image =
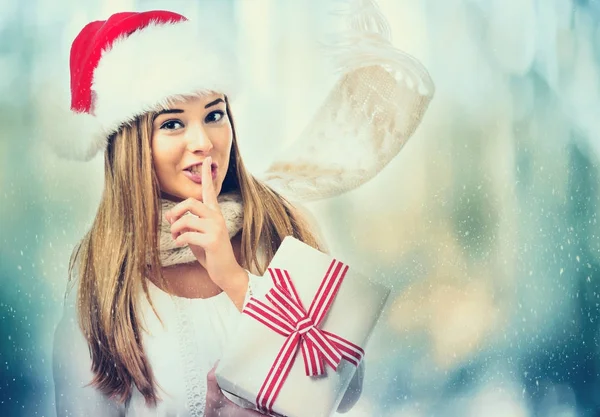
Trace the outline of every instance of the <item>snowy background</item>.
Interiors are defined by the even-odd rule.
[[[600,293],[599,157],[600,153],[600,2],[596,0],[379,0],[380,7],[390,21],[395,45],[414,55],[427,66],[437,87],[436,95],[420,128],[397,158],[374,180],[345,196],[311,204],[335,253],[393,286],[394,292],[368,347],[364,395],[347,417],[372,416],[407,417],[443,416],[583,417],[600,415],[599,297]],[[316,43],[332,26],[326,11],[332,1],[298,0],[0,0],[0,416],[54,416],[51,353],[53,330],[60,318],[69,254],[93,220],[103,185],[102,156],[88,163],[65,162],[50,154],[43,133],[61,120],[46,120],[48,89],[39,87],[53,73],[57,86],[67,78],[69,44],[84,24],[123,10],[171,9],[193,18],[204,16],[229,28],[241,56],[252,57],[244,70],[248,88],[233,106],[242,153],[251,171],[258,172],[268,165],[275,150],[299,133],[332,80]]]

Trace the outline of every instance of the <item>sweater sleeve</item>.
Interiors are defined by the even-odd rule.
[[[55,392],[56,417],[77,417],[81,416],[96,417],[120,417],[125,416],[124,406],[113,402],[96,389],[88,384],[92,381],[91,360],[87,342],[79,326],[76,311],[76,286],[69,293],[65,301],[63,316],[55,329],[53,348],[53,376]]]
[[[247,270],[246,271],[248,274],[249,279],[248,284],[248,288],[244,300],[243,307],[245,307],[247,303],[252,296],[260,296],[266,294],[272,286],[271,280],[266,277],[262,277],[254,274]]]

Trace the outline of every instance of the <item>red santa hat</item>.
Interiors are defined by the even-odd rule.
[[[235,66],[218,45],[220,39],[210,30],[204,30],[181,15],[173,12],[156,10],[144,12],[127,12],[114,14],[104,21],[94,21],[84,27],[73,42],[70,54],[70,72],[71,110],[75,119],[68,125],[77,127],[69,134],[61,135],[58,152],[64,156],[77,160],[89,160],[105,148],[109,136],[118,131],[120,127],[146,112],[165,106],[173,99],[214,91],[230,95],[234,92],[236,83]]]

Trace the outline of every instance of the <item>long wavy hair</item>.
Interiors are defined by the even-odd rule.
[[[143,349],[137,299],[141,288],[150,301],[146,279],[152,276],[155,282],[165,283],[159,261],[160,189],[152,163],[151,146],[153,113],[146,113],[110,137],[105,154],[105,185],[97,213],[90,229],[73,251],[69,264],[69,279],[72,284],[74,267],[78,273],[77,301],[79,323],[89,346],[94,377],[90,384],[112,399],[122,403],[129,399],[134,385],[144,397],[148,405],[155,405],[159,399],[153,372]],[[320,250],[316,237],[305,218],[283,197],[255,178],[246,170],[238,148],[237,139],[229,104],[226,99],[227,114],[232,126],[233,138],[228,171],[223,183],[222,192],[238,189],[242,196],[244,211],[241,245],[241,266],[249,270],[257,270],[262,276],[284,237],[292,236]],[[265,256],[262,262],[257,253],[260,245]]]

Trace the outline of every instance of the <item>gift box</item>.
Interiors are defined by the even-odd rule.
[[[242,403],[252,404],[263,413],[291,417],[328,417],[335,412],[364,354],[365,347],[390,292],[388,288],[372,281],[343,262],[317,250],[292,237],[285,237],[262,279],[271,283],[267,290],[250,298],[242,313],[236,335],[224,353],[216,369],[216,378],[222,390],[240,399]]]

